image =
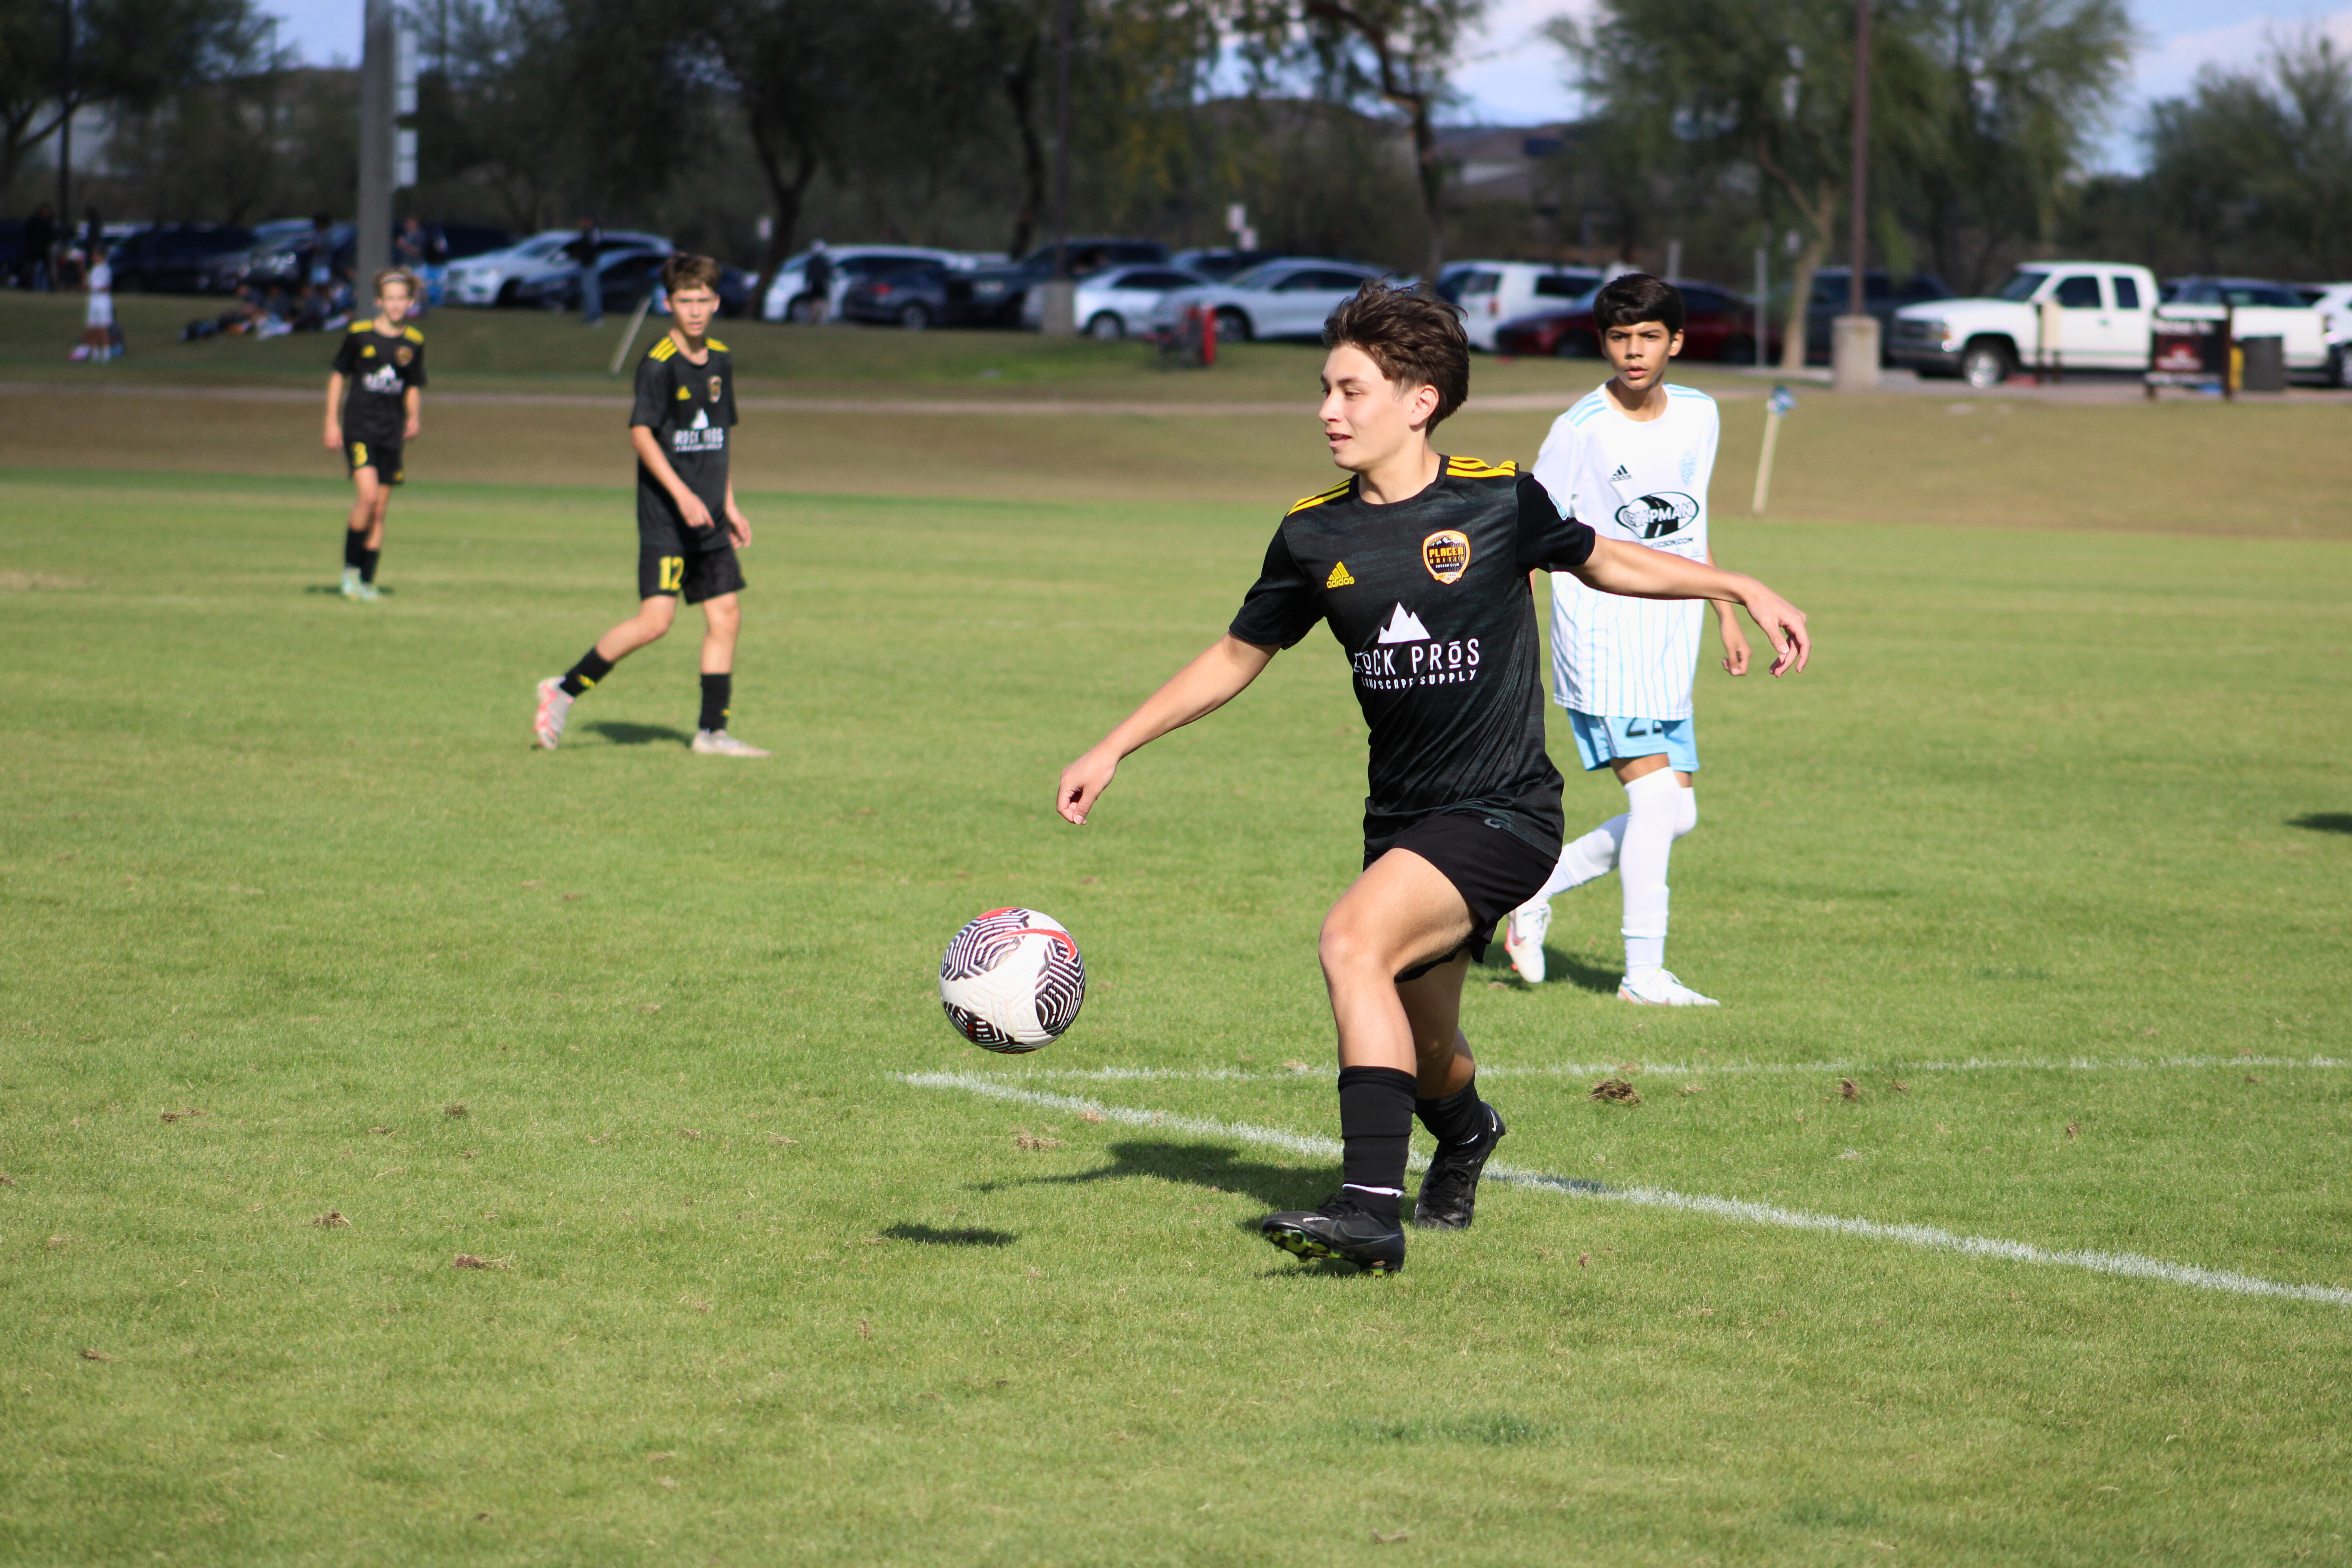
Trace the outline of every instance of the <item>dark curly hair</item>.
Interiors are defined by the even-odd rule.
[[[1432,431],[1466,401],[1469,380],[1469,344],[1457,309],[1449,303],[1394,287],[1383,279],[1369,279],[1327,320],[1321,339],[1328,349],[1348,344],[1364,352],[1391,382],[1405,387],[1431,384],[1438,394],[1438,404],[1427,425]]]
[[[1627,273],[1611,280],[1597,291],[1592,309],[1597,326],[1604,331],[1612,327],[1631,327],[1646,321],[1656,321],[1676,335],[1684,330],[1685,316],[1683,298],[1676,288],[1647,273]]]

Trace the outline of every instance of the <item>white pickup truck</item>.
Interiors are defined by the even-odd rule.
[[[2184,279],[2162,292],[2148,268],[2133,265],[2081,261],[2038,261],[2021,267],[1990,298],[1948,300],[1906,307],[1895,313],[1887,357],[1925,375],[1958,375],[1979,389],[1999,384],[2021,369],[2042,362],[2061,368],[2146,372],[2150,364],[2154,318],[2220,321],[2233,304],[2237,337],[2281,336],[2289,374],[2326,371],[2327,349],[2322,316],[2283,286],[2229,279]]]

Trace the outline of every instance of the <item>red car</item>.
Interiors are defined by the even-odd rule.
[[[1745,298],[1703,283],[1676,285],[1684,299],[1685,316],[1682,359],[1688,361],[1722,361],[1736,364],[1755,363],[1754,312]],[[1496,331],[1496,351],[1500,355],[1598,359],[1599,341],[1589,300],[1568,310],[1525,316],[1503,324]],[[1776,327],[1767,331],[1768,358],[1777,362],[1780,335]]]

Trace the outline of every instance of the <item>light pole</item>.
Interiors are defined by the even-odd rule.
[[[1865,276],[1866,256],[1871,34],[1871,0],[1856,0],[1855,68],[1851,161],[1849,258],[1850,268],[1849,312],[1833,323],[1833,378],[1838,389],[1851,391],[1874,389],[1879,382],[1880,329],[1877,321],[1867,313]]]
[[[1055,242],[1053,279],[1044,286],[1041,330],[1047,336],[1076,335],[1075,290],[1068,268],[1068,194],[1071,123],[1071,64],[1072,0],[1058,0],[1056,14],[1057,88],[1055,215]]]

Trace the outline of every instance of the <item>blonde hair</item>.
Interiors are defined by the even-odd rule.
[[[404,289],[412,303],[420,296],[421,288],[415,275],[404,268],[395,267],[383,269],[374,275],[372,285],[373,290],[379,297],[386,287],[396,283]]]

